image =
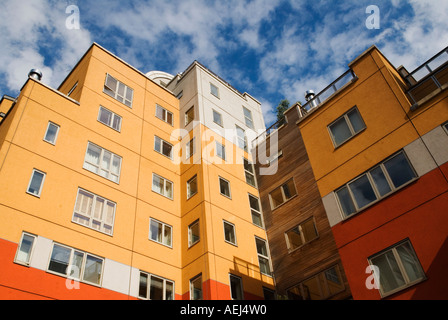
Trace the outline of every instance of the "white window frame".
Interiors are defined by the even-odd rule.
[[[213,109],[212,108],[212,112],[213,122],[217,124],[222,127],[223,127],[223,123],[222,114]],[[217,115],[219,119],[219,122],[215,121],[215,115]]]
[[[174,125],[174,114],[158,104],[156,104],[156,106],[155,117],[172,126]],[[161,110],[162,115],[160,118],[157,111],[160,110]],[[171,122],[168,121],[168,117],[169,113],[171,116]]]
[[[196,220],[188,226],[188,246],[189,248],[200,242],[200,222],[198,218],[197,220]],[[196,226],[197,224],[198,232],[197,239],[193,239],[192,227]]]
[[[247,152],[248,152],[248,143],[246,134],[244,129],[237,125],[236,126],[236,132],[237,146]]]
[[[66,277],[67,278],[75,280],[95,286],[100,287],[102,286],[102,283],[104,272],[105,259],[96,255],[88,253],[84,251],[80,250],[58,243],[53,242],[52,249],[50,254],[49,261],[47,267],[47,272],[53,274]],[[50,265],[52,261],[52,257],[55,246],[59,246],[59,247],[67,249],[71,251],[69,259],[69,263],[67,268],[66,273],[61,273],[50,269]],[[101,268],[99,283],[95,283],[84,279],[87,259],[88,256],[102,261]],[[75,252],[82,254],[83,258],[82,259],[81,269],[79,271],[79,278],[72,275],[75,270],[71,269],[75,265],[72,265]],[[70,269],[71,275],[67,274]]]
[[[258,257],[258,260],[260,272],[261,273],[267,276],[272,277],[273,275],[271,260],[269,255],[269,251],[268,242],[264,239],[255,236],[255,244]],[[258,253],[258,248],[257,241],[259,241],[263,242],[266,250],[267,256],[259,252]],[[267,260],[267,265],[269,268],[269,273],[265,273],[262,269],[260,263],[260,259],[265,260]]]
[[[225,242],[235,246],[238,246],[237,243],[236,226],[232,223],[225,220],[223,220],[223,224],[224,238]],[[233,236],[234,238],[234,242],[231,241],[226,239],[226,225],[230,226],[232,229]]]
[[[171,200],[173,200],[174,194],[174,183],[171,181],[155,173],[153,173],[152,186],[152,191],[167,198]],[[163,181],[163,186],[162,191],[161,193],[154,189],[154,177],[156,177],[161,180]],[[166,191],[167,183],[171,184],[171,197],[166,194]]]
[[[210,94],[219,99],[220,99],[220,94],[219,87],[218,87],[215,85],[211,83],[210,84]]]
[[[319,235],[315,221],[314,217],[310,217],[294,227],[288,230],[284,233],[287,246],[288,250],[290,253],[302,247],[308,243],[311,242],[319,237]],[[315,233],[315,237],[311,239],[306,239],[303,230],[303,226],[310,221],[312,221]],[[297,234],[300,236],[302,244],[296,247],[292,247],[288,233],[296,229],[299,233]]]
[[[187,141],[186,148],[186,160],[187,160],[195,154],[196,150],[196,140],[194,136],[188,143]]]
[[[72,216],[72,222],[76,224],[80,225],[101,233],[111,236],[113,235],[117,204],[114,202],[105,198],[88,191],[82,188],[78,188],[78,190]],[[91,202],[89,201],[86,203],[80,202],[80,195],[88,197],[91,197]],[[102,211],[96,215],[96,205],[102,202]],[[112,214],[111,221],[107,221],[109,217],[108,216],[108,208],[113,208]],[[84,219],[88,220],[88,223],[83,223],[74,219],[77,214],[80,220]],[[83,212],[83,206],[89,206],[86,208],[86,212]],[[98,225],[98,228],[93,227]],[[107,232],[108,229],[111,232]]]
[[[170,248],[174,247],[173,246],[173,228],[172,226],[161,221],[153,218],[150,218],[149,231],[148,239],[152,241]],[[156,235],[156,241],[152,236],[152,230],[151,226],[154,222],[155,223],[162,226],[161,231],[161,241],[157,240],[159,239],[159,234]],[[169,231],[170,235],[169,238],[169,243],[164,243],[164,235],[167,227],[168,229],[169,227]],[[156,229],[159,230],[159,228]]]
[[[119,184],[120,180],[122,160],[122,157],[96,144],[89,141],[87,145],[87,149],[86,149],[83,167],[84,169],[102,177],[115,183]],[[94,163],[88,160],[88,152],[90,147],[100,149],[99,164]],[[103,162],[104,158],[107,153],[111,155],[108,164],[109,168],[103,166]],[[118,173],[112,171],[114,159],[119,160]]]
[[[14,260],[14,262],[22,265],[29,266],[31,261],[32,256],[34,251],[35,244],[37,240],[37,235],[32,234],[27,232],[23,232],[21,238],[20,242],[18,246]],[[28,253],[26,254],[27,256],[27,260],[25,261],[21,259],[20,260],[20,256],[21,248],[22,248],[25,236],[29,237],[33,239]]]
[[[195,277],[190,279],[190,300],[203,300],[203,289],[202,278],[202,274],[200,274],[196,276]],[[200,293],[201,291],[201,295],[200,299],[194,299],[194,283],[198,281],[200,281],[200,286],[201,288]]]
[[[37,169],[33,169],[26,192],[29,194],[38,198],[40,198],[42,193],[43,187],[45,181],[46,175],[46,173]],[[34,176],[36,173],[39,174],[43,175],[42,180],[40,184],[38,193],[31,192],[30,189],[31,186],[33,182]]]
[[[56,143],[58,136],[60,128],[61,127],[53,122],[49,121],[47,127],[43,140],[48,143],[53,144],[51,145],[56,145]],[[47,137],[48,131],[49,133],[50,126],[56,127],[56,131],[54,139],[54,141],[48,140]]]
[[[226,150],[225,145],[224,145],[217,141],[215,141],[216,152],[216,156],[220,158],[225,161],[226,161]]]
[[[122,117],[110,110],[100,105],[97,121],[111,128],[116,131],[121,132],[122,121]],[[102,111],[103,112],[109,112],[111,115],[110,119],[110,123],[107,123],[101,120]],[[114,124],[116,119],[119,119],[118,126],[118,128],[114,127],[113,124]]]
[[[418,258],[414,248],[410,240],[406,239],[368,258],[369,265],[375,266],[372,260],[392,251],[393,256],[398,267],[405,284],[396,288],[386,292],[380,282],[378,278],[374,278],[379,284],[379,291],[382,298],[393,294],[423,281],[427,279],[424,271]],[[401,257],[397,251],[398,247],[405,245],[405,243],[409,245],[412,251],[410,253],[414,259],[413,264],[420,274],[419,278],[413,281],[411,281],[407,273],[402,261]],[[379,276],[381,279],[381,270],[380,270]]]
[[[154,143],[154,151],[172,160],[173,158],[173,145],[161,138],[156,135],[155,134]],[[164,152],[163,154],[164,148],[164,144],[169,146],[170,147],[170,151],[169,155],[166,155]],[[160,147],[158,150],[157,147],[157,143]]]
[[[129,107],[132,108],[134,95],[134,91],[133,89],[122,82],[118,80],[114,77],[107,73],[106,76],[103,92],[109,96]],[[110,78],[117,82],[115,88],[109,87],[108,82],[109,77]],[[118,93],[118,88],[120,84],[124,86],[124,93],[125,94],[121,95]],[[131,92],[131,97],[129,100],[127,96],[128,92]]]
[[[297,196],[297,189],[296,187],[294,178],[290,178],[292,179],[289,179],[281,185],[272,190],[269,194],[269,198],[272,211],[289,201],[293,198]],[[271,194],[278,189],[280,189],[282,194],[283,202],[280,204],[276,206],[274,206],[274,202],[273,202]],[[295,193],[293,194],[288,198],[285,192],[284,187],[284,186],[288,185],[291,180],[293,185]],[[290,192],[292,191],[290,190],[289,190]]]
[[[264,229],[264,220],[263,215],[261,209],[261,204],[259,198],[249,193],[248,192],[249,206],[251,211],[252,223],[257,226],[263,229]],[[251,197],[255,199],[257,201],[259,209],[253,208],[251,205],[251,201],[250,199]],[[254,213],[259,216],[261,223],[261,225],[256,224],[253,217],[254,215]]]
[[[232,198],[231,195],[231,191],[230,182],[227,180],[219,176],[219,185],[220,193],[221,195],[226,197],[230,199]],[[226,182],[226,183],[228,187],[229,195],[227,195],[224,193],[222,193],[221,184],[221,180],[225,182]]]
[[[244,300],[244,296],[243,281],[241,277],[229,273],[229,286],[230,290],[231,300]],[[232,278],[237,280],[239,284],[237,289],[240,293],[241,297],[241,299],[236,298],[238,297],[233,297],[232,291],[233,293],[232,286]]]
[[[250,110],[244,106],[243,107],[243,113],[245,120],[245,122],[246,126],[252,129],[254,129],[254,125],[253,118],[251,110]]]
[[[152,279],[153,277],[163,281],[162,289],[163,291],[163,300],[174,300],[175,298],[175,282],[173,281],[156,275],[140,270],[140,278],[142,275],[146,276],[146,294],[144,297],[140,295],[141,288],[140,287],[140,281],[139,284],[139,289],[138,298],[144,300],[152,300],[150,295],[151,291]],[[167,286],[168,282],[172,284],[172,291],[170,299],[167,299]]]
[[[334,147],[336,148],[342,145],[353,138],[366,129],[366,125],[357,106],[355,106],[349,110],[340,117],[334,121],[327,127],[331,137]],[[332,126],[338,122],[343,119],[344,119],[350,132],[351,136],[339,143],[336,142],[333,131],[332,130]],[[363,128],[357,131],[356,132],[348,116],[348,114],[353,113],[351,112],[356,112],[361,120],[363,125]]]
[[[70,96],[74,91],[77,87],[78,86],[78,82],[76,82],[72,88],[71,88],[67,94],[68,97],[70,97]]]
[[[198,182],[197,175],[195,175],[187,181],[187,200],[189,199],[198,193]],[[191,185],[191,181],[192,183],[195,179],[196,183],[196,189],[192,194]]]
[[[255,188],[257,188],[257,181],[256,179],[254,165],[248,159],[244,158],[243,157],[244,169],[245,173],[246,183]],[[248,176],[253,178],[254,183],[252,184],[250,181],[250,177],[248,180]],[[247,167],[250,167],[251,171],[248,170]]]

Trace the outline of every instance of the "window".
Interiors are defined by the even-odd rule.
[[[229,198],[231,198],[230,187],[230,182],[220,177],[219,176],[220,193],[225,196]]]
[[[230,283],[231,299],[234,300],[244,300],[243,287],[242,283],[242,279],[240,277],[230,274],[229,273]]]
[[[188,226],[188,241],[189,247],[190,247],[197,243],[200,239],[200,235],[199,220],[197,220]]]
[[[446,132],[448,133],[448,122],[442,125]]]
[[[154,150],[159,153],[171,159],[172,159],[172,154],[173,146],[169,143],[162,139],[157,136],[155,136],[154,145]]]
[[[244,159],[244,166],[246,181],[248,184],[254,187],[256,187],[256,181],[253,164],[251,163],[246,159]]]
[[[366,128],[366,127],[357,108],[355,107],[349,111],[341,117],[328,126],[335,147],[339,146]]]
[[[193,196],[198,192],[197,179],[197,175],[194,176],[194,177],[190,179],[187,183],[187,199],[191,198]]]
[[[195,117],[194,110],[194,106],[190,108],[185,114],[185,126],[186,126],[191,122],[193,121]]]
[[[173,184],[171,181],[167,180],[166,179],[155,174],[153,174],[153,176],[152,191],[153,191],[172,200],[173,198]]]
[[[27,233],[23,233],[22,236],[15,258],[15,262],[27,265],[29,265],[33,247],[36,240],[36,236]]]
[[[27,189],[27,193],[37,197],[41,197],[42,188],[46,175],[46,174],[38,170],[34,169],[33,170],[32,175]]]
[[[379,276],[380,292],[383,297],[408,287],[425,279],[425,275],[412,246],[409,240],[406,240],[368,259],[370,264],[377,267],[379,272]]]
[[[275,291],[267,288],[263,287],[263,292],[264,300],[276,300],[276,295]]]
[[[256,241],[256,245],[260,270],[261,273],[270,276],[272,275],[271,270],[269,259],[269,255],[266,241],[260,238],[256,237],[255,239]]]
[[[114,202],[79,188],[72,219],[73,222],[87,227],[112,236],[115,215],[116,205]]]
[[[219,99],[220,98],[219,95],[219,88],[216,86],[210,83],[210,92],[211,94]]]
[[[194,278],[190,280],[190,300],[202,300],[202,275],[199,275]]]
[[[236,246],[237,244],[236,240],[235,225],[229,222],[225,221],[223,221],[225,241]]]
[[[89,141],[88,145],[83,167],[85,169],[101,176],[116,183],[119,183],[120,174],[122,158],[119,156],[90,142]]]
[[[290,230],[285,233],[285,236],[288,249],[290,252],[315,239],[319,236],[315,225],[314,218],[309,219]]]
[[[306,280],[292,288],[287,291],[288,298],[291,300],[320,300],[327,299],[336,294],[344,290],[345,288],[340,271],[339,267],[340,266],[336,265]]]
[[[164,108],[157,104],[156,105],[156,117],[165,122],[173,126],[173,113],[170,112]]]
[[[48,267],[48,271],[74,279],[96,285],[100,285],[102,277],[104,259],[69,247],[56,244],[54,244],[53,247],[50,260]]]
[[[104,88],[103,92],[122,103],[132,108],[133,94],[133,89],[127,86],[113,77],[111,75],[107,74]]]
[[[216,111],[214,109],[213,112],[213,122],[217,124],[222,127],[223,126],[222,119],[222,115]]]
[[[49,122],[47,128],[44,138],[44,141],[54,145],[56,144],[56,142],[60,127],[57,125],[51,122]]]
[[[121,127],[122,119],[120,116],[105,108],[101,106],[100,107],[98,117],[98,121],[111,128],[119,132],[121,131]]]
[[[277,188],[269,194],[270,201],[272,210],[276,208],[293,197],[297,194],[293,178],[281,186]]]
[[[246,126],[247,126],[252,129],[254,129],[253,118],[252,120],[252,115],[251,111],[243,106],[243,111],[245,119]]]
[[[237,139],[237,145],[242,149],[247,152],[248,150],[248,145],[247,138],[243,129],[236,125]]]
[[[217,156],[225,161],[226,159],[226,157],[225,146],[220,143],[216,141],[216,154]]]
[[[170,247],[172,247],[172,227],[166,224],[151,218],[150,221],[150,226],[149,239],[156,242],[164,245]]]
[[[139,292],[139,298],[153,300],[174,300],[174,281],[166,279],[140,271]]]
[[[70,90],[67,95],[68,96],[70,96],[74,91],[77,87],[78,86],[78,82],[75,83],[75,84]]]
[[[347,184],[335,192],[343,213],[347,217],[395,191],[409,182],[415,179],[416,175],[404,152],[400,152]]]
[[[195,142],[195,138],[193,138],[187,143],[186,148],[186,159],[188,159],[195,154],[196,149]]]
[[[261,213],[259,199],[256,197],[250,194],[249,195],[249,200],[251,211],[252,220],[254,224],[262,228],[263,228],[263,221]]]

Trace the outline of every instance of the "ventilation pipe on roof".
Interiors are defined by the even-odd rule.
[[[309,104],[309,109],[311,109],[315,107],[317,107],[318,103],[317,102],[315,98],[314,100],[315,94],[313,90],[307,90],[305,94],[305,98]]]
[[[29,73],[28,75],[29,77],[39,81],[41,80],[43,75],[42,76],[42,72],[38,69],[32,69]]]

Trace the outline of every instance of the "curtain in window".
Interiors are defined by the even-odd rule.
[[[404,243],[404,244],[400,246],[396,249],[403,265],[410,282],[412,282],[419,279],[423,276],[421,269],[417,260],[416,259],[412,249],[409,243]]]
[[[55,244],[52,253],[49,266],[49,270],[62,274],[66,275],[68,266],[70,261],[71,249],[66,248]]]
[[[86,155],[84,166],[86,169],[95,173],[99,173],[100,157],[101,153],[101,149],[89,143],[88,149]]]
[[[380,272],[379,276],[380,282],[383,292],[388,292],[404,285],[405,285],[405,281],[401,273],[392,251],[389,251],[384,254],[373,259],[372,260],[372,264],[377,266]]]

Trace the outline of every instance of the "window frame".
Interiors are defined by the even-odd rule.
[[[418,179],[418,175],[416,171],[404,150],[400,150],[363,173],[348,182],[341,187],[334,191],[334,194],[340,210],[343,219],[347,219],[365,210],[380,201],[397,192]],[[401,155],[403,155],[414,177],[412,178],[400,186],[396,187],[385,165],[389,161]],[[376,199],[368,203],[361,207],[359,205],[351,187],[349,186],[365,177],[366,177],[370,187],[374,193]],[[390,190],[382,195],[371,173],[378,168],[380,168]],[[343,190],[347,190],[351,203],[354,207],[354,212],[347,214],[344,209],[341,198],[338,193]]]
[[[190,248],[199,242],[200,242],[200,221],[201,220],[197,219],[188,226],[188,248]],[[195,238],[193,242],[193,232],[192,231],[194,226],[197,226],[198,230],[197,238],[196,240]]]
[[[255,243],[258,259],[259,269],[260,273],[270,277],[273,277],[273,270],[272,268],[270,255],[269,248],[267,240],[263,239],[259,237],[255,236]],[[260,263],[260,259],[265,260],[267,261],[267,265],[269,269],[269,274],[262,271],[261,265]],[[266,249],[267,256],[263,254],[258,251],[258,246],[257,241],[260,241],[264,243],[265,251]]]
[[[104,234],[109,236],[113,236],[114,231],[114,227],[116,215],[117,206],[116,202],[110,200],[98,195],[79,187],[78,189],[72,216],[71,222],[90,229]],[[90,211],[89,215],[83,214],[85,213],[77,210],[77,206],[81,207],[82,203],[78,204],[80,193],[84,193],[88,196],[92,196],[92,201],[90,205],[88,210]],[[101,219],[95,219],[95,213],[96,209],[97,199],[103,200],[103,206],[101,214]],[[109,204],[113,205],[113,214],[111,223],[106,223],[107,219],[107,210]],[[89,220],[89,224],[87,225],[78,221],[74,221],[75,219],[75,215],[78,215],[85,219],[87,218]],[[94,221],[99,222],[99,229],[93,228]],[[104,226],[110,226],[110,233],[103,231],[106,227]]]
[[[244,300],[244,293],[243,282],[242,278],[233,274],[229,273],[229,285],[231,300]],[[240,299],[237,297],[233,297],[232,282],[232,278],[238,281],[238,288],[236,288],[234,289],[238,290],[240,295],[241,295],[241,299]]]
[[[171,200],[175,199],[174,198],[174,183],[171,181],[155,173],[153,173],[152,182],[152,191],[162,196]],[[155,176],[163,181],[163,189],[162,187],[163,192],[161,193],[160,193],[156,190],[154,190],[154,176]],[[167,183],[167,182],[171,184],[171,197],[165,194]]]
[[[171,112],[167,110],[167,109],[156,103],[155,113],[155,117],[164,122],[172,126],[174,126],[174,114]],[[162,118],[158,116],[158,112],[156,111],[159,109],[161,109],[162,113]],[[168,114],[172,115],[171,116],[171,122],[168,121]]]
[[[262,212],[261,207],[260,199],[257,197],[249,193],[248,192],[249,206],[251,211],[252,223],[257,226],[263,229],[265,229],[264,224],[264,220]],[[259,215],[260,221],[261,221],[261,225],[259,225],[254,222],[254,217],[253,219],[254,212]],[[257,201],[258,205],[258,210],[252,207],[251,202],[251,197],[255,199]]]
[[[56,145],[56,144],[60,129],[60,126],[57,124],[51,121],[49,121],[45,133],[43,140],[48,143],[54,146]],[[56,127],[56,131],[54,139],[54,141],[47,140],[47,136],[49,131],[50,126],[52,126]]]
[[[216,152],[216,156],[225,161],[226,161],[226,151],[225,144],[223,144],[217,141],[215,141]],[[221,152],[218,151],[220,150]]]
[[[238,147],[246,152],[248,152],[248,142],[246,134],[244,129],[237,125],[235,125],[236,129],[236,144]]]
[[[122,117],[109,109],[104,107],[105,106],[100,105],[99,111],[98,114],[97,121],[106,126],[118,132],[121,132],[122,124]],[[110,123],[103,122],[101,119],[102,110],[103,111],[110,112],[112,116],[111,115]],[[118,128],[116,128],[112,125],[115,123],[115,119],[118,118],[119,120],[119,124]]]
[[[103,178],[118,184],[120,183],[121,174],[121,170],[123,159],[122,157],[90,141],[88,141],[83,164],[83,169],[93,173]],[[99,160],[99,164],[94,164],[96,163],[91,162],[87,159],[88,155],[89,147],[91,147],[100,149]],[[104,156],[106,152],[111,154],[110,155],[109,168],[102,168]],[[112,170],[114,158],[118,158],[119,162],[118,173],[113,173]],[[93,171],[87,166],[89,165],[97,168],[97,172]],[[107,172],[107,177],[101,174],[102,170],[103,171]],[[117,181],[113,180],[112,177],[116,177]]]
[[[150,217],[149,230],[148,238],[149,240],[167,247],[172,248],[173,248],[173,228],[172,226],[157,219]],[[157,233],[160,229],[160,225],[162,226],[161,231],[161,241],[153,239],[152,236],[152,223],[156,223],[158,224]],[[164,236],[166,228],[167,226],[170,230],[169,243],[170,244],[164,243]],[[156,239],[158,239],[160,234],[156,234]]]
[[[220,176],[219,177],[219,185],[220,193],[221,195],[226,197],[227,198],[232,199],[231,194],[231,192],[230,181],[229,181],[226,179]],[[229,195],[227,195],[224,193],[222,193],[221,182],[221,180],[225,182],[226,182],[226,183],[228,187]]]
[[[139,283],[138,298],[144,300],[154,300],[152,299],[151,299],[151,295],[152,277],[156,278],[163,281],[163,287],[162,285],[163,295],[163,301],[175,300],[175,282],[172,280],[159,276],[140,270],[139,269],[140,275],[139,273],[139,277],[140,279],[142,275],[145,275],[147,280],[146,285],[146,295],[145,297],[141,296],[140,291],[141,293],[141,281],[139,281]],[[172,288],[171,299],[167,299],[167,283],[171,283],[172,284]]]
[[[398,267],[405,284],[397,287],[389,291],[385,292],[380,282],[379,287],[379,292],[382,298],[389,296],[403,290],[413,286],[427,279],[426,274],[417,255],[413,246],[409,238],[407,238],[371,256],[367,259],[370,266],[376,266],[373,264],[373,260],[390,252],[392,252],[393,256]],[[400,254],[397,252],[397,248],[406,244],[408,244],[411,250],[410,254],[412,255],[414,266],[419,272],[421,276],[417,279],[412,281],[410,280],[402,261]],[[380,269],[380,278],[382,272]],[[376,277],[374,281],[377,281]]]
[[[42,194],[44,184],[46,177],[47,174],[44,172],[40,170],[34,168],[31,175],[26,191],[26,193],[33,196],[37,198],[40,198]],[[37,194],[30,191],[30,188],[33,182],[34,177],[36,173],[37,173],[42,175],[42,179],[40,183],[39,190]]]
[[[335,149],[341,146],[347,142],[367,129],[367,127],[363,118],[357,106],[356,105],[350,109],[327,126],[333,145]],[[331,128],[333,126],[341,120],[342,119],[344,119],[347,126],[350,132],[351,136],[344,140],[339,143],[336,142],[335,136]],[[349,118],[349,113],[356,111],[359,117],[362,122],[363,128],[358,131],[355,131],[355,130],[352,123]]]
[[[237,247],[238,246],[237,242],[236,225],[230,222],[225,220],[223,220],[223,224],[224,238],[225,242],[232,245]],[[226,225],[230,226],[233,234],[234,242],[231,241],[226,238],[227,233],[226,232]]]
[[[241,106],[243,107],[243,113],[245,121],[246,126],[252,129],[254,129],[254,125],[252,111],[245,107],[245,106]]]
[[[67,94],[68,97],[70,97],[70,96],[74,91],[77,87],[78,86],[78,82],[77,81],[69,91]]]
[[[251,186],[255,188],[257,188],[257,180],[256,178],[254,164],[252,163],[247,159],[243,157],[243,167],[244,167],[246,183]],[[254,182],[253,184],[249,182],[248,176],[252,177]],[[247,167],[250,167],[252,171],[247,170]]]
[[[30,266],[33,253],[38,236],[27,232],[22,232],[21,238],[14,258],[14,263],[15,263],[26,266]],[[21,252],[21,250],[25,236],[27,236],[31,238],[33,238],[29,251],[27,254],[27,261],[19,260],[19,252]]]
[[[197,174],[194,175],[194,176],[187,181],[187,200],[188,200],[198,193],[198,183]],[[190,186],[192,181],[193,181],[196,180],[196,189],[192,194],[191,192],[191,188]]]
[[[287,180],[279,186],[275,188],[270,192],[269,193],[269,200],[271,207],[272,211],[280,207],[294,198],[298,195],[294,177],[291,178]],[[283,201],[282,203],[274,207],[274,203],[272,199],[272,193],[278,190],[279,189],[280,189]],[[288,198],[287,197],[284,188],[291,180],[294,187],[294,189],[295,193]]]
[[[202,273],[201,273],[196,276],[190,279],[189,283],[190,295],[190,300],[203,300],[203,288],[202,277]],[[201,286],[200,293],[200,298],[198,299],[194,299],[194,283],[198,281],[199,280],[200,282],[200,288]]]
[[[194,106],[192,106],[186,111],[184,115],[185,117],[184,121],[185,125],[186,126],[187,126],[192,122],[195,120],[195,111]],[[192,113],[192,118],[191,115],[191,111]]]
[[[161,138],[156,135],[154,137],[154,151],[170,159],[171,160],[173,160],[173,151],[174,147],[172,144]],[[168,145],[170,147],[170,151],[169,155],[167,155],[163,153],[164,149],[164,144]],[[160,150],[157,150],[156,145],[157,147],[157,140],[160,140],[159,144],[160,146]]]
[[[107,73],[106,76],[103,89],[103,93],[104,93],[110,97],[132,109],[133,105],[134,93],[134,89],[130,87],[116,78]],[[109,77],[116,81],[117,83],[115,88],[110,88],[108,84],[108,81]],[[120,86],[120,82],[124,87],[124,95],[122,96],[118,93],[118,87]],[[131,99],[127,99],[127,94],[129,90],[132,94]],[[121,101],[116,97],[122,97],[123,101]],[[106,91],[107,88],[111,92]],[[129,101],[129,105],[125,103]]]
[[[219,87],[215,85],[212,83],[210,83],[210,94],[219,99],[220,99],[220,92]],[[216,92],[215,93],[213,89],[215,89]]]
[[[289,229],[284,233],[287,247],[289,253],[291,253],[301,248],[307,244],[319,238],[319,233],[316,224],[315,217],[313,216],[303,221],[294,227],[290,229]],[[303,226],[310,221],[312,221],[314,230],[315,232],[315,236],[311,239],[306,240],[303,230]],[[292,230],[296,229],[299,231],[299,235],[301,240],[301,245],[298,246],[293,248],[288,233],[289,232],[294,231]]]
[[[104,276],[105,258],[92,254],[82,250],[79,250],[75,248],[55,242],[53,242],[52,249],[49,257],[49,261],[46,268],[46,272],[84,283],[94,286],[98,287],[102,287],[102,283]],[[62,248],[70,250],[70,255],[67,267],[66,274],[53,270],[51,270],[50,267],[55,246],[58,246]],[[88,256],[102,261],[101,265],[101,269],[99,283],[95,283],[84,279],[87,259]],[[70,266],[73,266],[73,259],[75,252],[82,253],[82,259],[81,268],[79,274],[79,278],[72,277],[70,273],[68,276],[68,270]]]
[[[217,111],[214,109],[212,109],[212,118],[213,122],[222,127],[223,127],[223,121],[222,114]],[[215,116],[216,114],[219,118],[219,122],[215,121]]]
[[[188,143],[187,141],[186,148],[186,152],[185,159],[187,160],[191,158],[196,152],[196,139],[194,136]]]

